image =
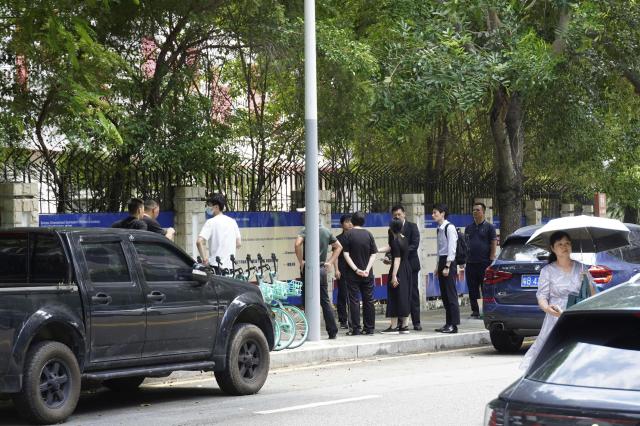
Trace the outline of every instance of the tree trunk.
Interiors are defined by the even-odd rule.
[[[503,239],[520,227],[522,222],[523,170],[523,158],[524,136],[522,102],[520,95],[516,92],[509,95],[504,87],[499,87],[495,93],[490,115],[490,125],[495,145],[495,149],[497,173],[497,199],[500,216],[500,234]]]

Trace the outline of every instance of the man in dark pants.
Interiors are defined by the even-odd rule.
[[[420,243],[420,235],[418,227],[415,223],[407,221],[405,211],[403,205],[394,205],[391,210],[393,218],[403,221],[402,233],[408,241],[408,259],[412,269],[411,282],[411,317],[414,330],[421,331],[422,329],[420,321],[420,299],[418,283],[418,276],[421,267],[417,251]],[[389,229],[389,246],[393,237]],[[385,263],[390,263],[390,254],[388,254]]]
[[[373,235],[368,231],[362,228],[365,222],[364,212],[355,212],[351,219],[353,227],[349,232],[345,240],[344,257],[348,266],[347,273],[347,280],[349,288],[349,304],[352,330],[346,334],[350,335],[373,335],[375,328],[375,313],[373,299],[374,278],[372,268],[376,258],[377,249]],[[363,313],[363,327],[361,331],[359,297],[362,297]]]
[[[142,200],[138,198],[132,198],[128,203],[128,208],[129,216],[112,224],[112,228],[123,228],[132,229],[147,230],[147,225],[142,219],[144,215],[144,204]]]
[[[457,243],[457,232],[455,226],[446,220],[448,216],[448,207],[444,204],[434,204],[432,212],[432,218],[438,224],[437,233],[437,247],[438,263],[435,273],[438,277],[442,300],[446,313],[446,322],[444,326],[434,331],[445,333],[457,333],[460,320],[459,304],[457,290],[455,284],[455,275],[457,271],[457,266],[455,262],[455,258]]]
[[[349,329],[350,321],[348,311],[348,305],[349,301],[348,292],[349,291],[347,282],[348,266],[344,258],[344,254],[341,252],[335,265],[335,278],[337,279],[338,283],[337,309],[340,328],[345,329]],[[353,227],[350,214],[341,215],[340,221],[343,232],[337,235],[337,239],[344,248],[347,233]]]
[[[335,339],[337,335],[338,330],[333,312],[333,306],[330,299],[328,290],[327,269],[332,268],[337,258],[342,250],[342,246],[327,228],[320,224],[319,234],[320,250],[320,302],[325,323],[325,327],[330,339]],[[304,248],[304,243],[306,232],[305,228],[303,228],[296,239],[295,244],[295,253],[299,263],[302,279],[304,283],[304,267],[305,263]],[[327,261],[328,247],[332,247],[332,256]],[[302,294],[302,300],[304,305],[305,297],[305,287],[303,283]],[[297,211],[305,212],[305,208],[301,208]]]
[[[486,208],[485,204],[479,202],[474,204],[472,208],[474,222],[465,227],[465,236],[469,245],[468,257],[465,269],[465,274],[469,292],[469,297],[472,310],[471,318],[480,319],[480,307],[478,301],[481,297],[481,290],[485,271],[495,258],[497,242],[496,231],[494,225],[485,220],[485,214]]]

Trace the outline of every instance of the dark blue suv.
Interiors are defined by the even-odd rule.
[[[506,238],[503,243],[498,257],[485,273],[483,296],[485,327],[489,330],[492,343],[497,350],[503,352],[513,352],[519,350],[525,337],[538,335],[545,315],[538,307],[536,294],[540,269],[547,263],[549,253],[543,249],[526,244],[527,239],[542,225],[522,227]],[[627,281],[640,271],[640,225],[626,224],[631,231],[629,246],[600,253],[574,253],[572,257],[590,266],[589,271],[597,285],[599,292]]]

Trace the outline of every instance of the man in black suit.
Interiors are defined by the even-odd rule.
[[[411,282],[411,316],[414,330],[418,331],[422,330],[420,319],[420,299],[418,283],[418,276],[421,267],[417,251],[420,243],[420,233],[417,224],[407,221],[405,211],[403,205],[394,205],[391,210],[393,218],[401,220],[403,224],[401,233],[406,237],[409,244],[408,259],[410,263],[412,271]],[[389,231],[389,244],[391,244],[392,236]]]

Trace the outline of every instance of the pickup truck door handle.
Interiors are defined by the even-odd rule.
[[[157,291],[152,291],[151,293],[147,295],[147,299],[153,301],[160,302],[164,301],[166,297],[165,294],[162,293]]]
[[[112,297],[104,293],[98,293],[90,298],[94,304],[102,304],[107,305],[111,303],[112,299]]]

